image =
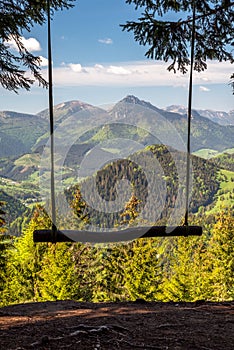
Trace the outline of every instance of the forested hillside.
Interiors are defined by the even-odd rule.
[[[163,301],[193,301],[201,299],[216,301],[230,300],[234,299],[233,280],[234,267],[233,226],[234,191],[233,153],[229,152],[233,145],[233,127],[218,125],[196,113],[193,121],[192,138],[193,149],[198,150],[197,155],[209,155],[208,160],[195,155],[191,155],[191,178],[189,223],[203,227],[203,235],[199,237],[186,237],[139,239],[134,241],[104,246],[78,243],[42,243],[34,244],[32,240],[34,229],[51,229],[51,221],[44,209],[50,210],[50,194],[48,190],[44,193],[39,185],[39,177],[43,174],[43,179],[49,183],[50,173],[41,161],[48,138],[48,131],[45,127],[48,111],[43,111],[37,117],[44,122],[32,135],[26,137],[27,127],[23,133],[22,146],[18,145],[18,151],[10,156],[10,147],[0,159],[0,172],[1,216],[6,221],[1,221],[0,263],[1,267],[0,283],[1,305],[31,301],[36,301],[72,299],[82,301],[116,301],[141,299]],[[76,101],[60,104],[55,109],[55,119],[58,130],[56,135],[61,151],[68,141],[73,140],[65,155],[56,154],[55,179],[60,181],[56,193],[58,229],[123,229],[127,227],[154,225],[184,224],[186,184],[186,150],[179,135],[186,139],[186,129],[185,116],[160,110],[147,102],[129,96],[107,111]],[[9,126],[9,118],[15,118],[17,122],[35,122],[34,117],[7,113],[4,124]],[[125,199],[118,210],[109,210],[119,197]],[[7,133],[5,128],[3,137],[13,137],[18,142],[16,128]],[[76,139],[75,123],[84,125],[83,130]],[[58,163],[61,157],[64,164]],[[161,132],[165,137],[160,139]],[[64,127],[67,133],[65,138]]]

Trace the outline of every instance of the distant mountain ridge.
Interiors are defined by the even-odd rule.
[[[234,110],[228,111],[230,112],[220,111],[211,110],[209,109],[205,110],[197,109],[193,109],[193,113],[197,113],[204,117],[205,117],[211,120],[216,123],[220,124],[221,125],[234,125]],[[176,113],[183,114],[187,114],[187,108],[183,106],[179,105],[172,105],[165,108],[166,111]]]
[[[145,128],[149,127],[150,131],[151,123],[155,121],[152,116],[151,111],[158,113],[175,127],[185,143],[187,142],[187,115],[180,113],[167,111],[156,107],[150,103],[140,100],[134,96],[128,96],[116,104],[109,112],[110,113],[120,117],[116,118],[120,120],[125,116],[125,119],[132,117],[132,120],[143,119]],[[193,111],[193,116],[191,128],[191,148],[193,152],[203,148],[208,148],[220,151],[224,151],[225,149],[234,147],[234,125],[221,125],[212,121],[208,118],[201,116],[197,111]],[[160,132],[167,134],[167,129]],[[135,107],[138,105],[140,107],[139,110]],[[162,127],[158,124],[158,128]]]
[[[0,128],[1,132],[0,139],[0,157],[4,157],[20,155],[26,153],[30,152],[32,147],[40,136],[44,134],[48,129],[48,121],[35,115],[29,114],[20,113],[9,111],[0,112]]]
[[[122,135],[120,128],[114,127],[108,128],[108,120],[120,123],[124,120],[130,123],[141,122],[145,129],[151,130],[152,123],[154,123],[154,116],[159,115],[170,122],[177,130],[186,145],[187,137],[187,119],[185,107],[179,106],[171,106],[164,109],[160,109],[149,102],[144,101],[132,95],[128,95],[111,108],[106,110],[78,100],[64,102],[54,106],[54,111],[55,127],[59,126],[61,123],[66,122],[69,127],[69,132],[75,134],[76,130],[75,126],[87,124],[90,126],[90,131],[83,136],[79,143],[96,144],[108,137],[107,133],[112,134],[112,137],[118,137],[118,133]],[[48,139],[49,127],[49,112],[47,108],[36,115],[19,113],[10,111],[0,112],[0,157],[19,156],[42,148]],[[227,115],[229,115],[229,120],[234,117],[234,111],[229,113],[219,112],[203,111],[202,113],[210,116],[202,116],[200,111],[193,110],[193,116],[191,134],[191,143],[193,152],[204,148],[216,150],[220,152],[226,149],[234,147],[234,120],[233,125],[222,125],[211,120],[211,116],[215,116],[220,119],[223,116],[227,123]],[[136,141],[145,143],[144,135],[130,135]],[[94,120],[99,122],[95,125],[106,125],[105,129],[97,131],[92,124]],[[160,132],[166,134],[167,130],[161,125],[157,125]],[[128,138],[127,130],[125,136]],[[132,133],[136,132],[132,129]]]

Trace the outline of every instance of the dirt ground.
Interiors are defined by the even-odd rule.
[[[9,306],[0,309],[0,350],[9,349],[13,350],[34,349],[40,350],[61,349],[91,349],[95,350],[108,349],[136,349],[211,350],[234,350],[234,302],[213,303],[209,302],[183,303],[172,303],[146,302],[141,299],[134,302],[108,303],[82,303],[71,301],[62,301],[39,303],[32,303]]]

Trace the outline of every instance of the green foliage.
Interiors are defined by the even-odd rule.
[[[46,243],[34,244],[32,238],[33,230],[51,227],[51,221],[42,207],[37,207],[31,220],[21,236],[13,241],[4,239],[0,245],[0,263],[1,267],[0,282],[1,305],[21,302],[70,299],[96,302],[134,300],[138,299],[168,301],[193,301],[201,299],[217,301],[224,300],[233,300],[234,296],[234,218],[232,212],[228,211],[222,213],[216,218],[210,215],[204,224],[204,213],[190,217],[195,225],[203,225],[203,237],[182,237],[155,239],[139,239],[131,242],[116,244],[112,243],[105,247],[101,245],[92,246],[87,244],[74,243],[44,244]],[[132,217],[137,220],[137,210],[138,200],[133,196],[135,204],[131,208],[131,215],[124,215],[127,224],[131,224]],[[76,192],[75,202],[79,208],[80,199],[79,192]]]
[[[47,15],[47,0],[40,1],[38,0],[34,1],[26,0],[22,1],[8,0],[0,1],[0,58],[1,56],[0,63],[0,84],[7,89],[16,92],[20,87],[28,90],[33,83],[35,81],[25,75],[25,71],[21,68],[24,67],[30,70],[35,80],[44,86],[48,85],[40,73],[40,58],[31,54],[24,46],[21,35],[23,30],[30,31],[32,26],[36,24],[42,25],[46,21]],[[51,0],[51,10],[55,11],[60,9],[72,7],[72,0],[65,1],[63,0]],[[9,39],[13,39],[19,52],[14,53],[7,42]]]
[[[15,227],[11,229],[11,226],[16,219],[25,215],[26,211],[26,207],[17,199],[12,196],[10,196],[6,193],[0,189],[0,194],[1,198],[4,202],[4,217],[5,227],[8,231],[8,233],[9,233],[16,236],[20,234],[21,231],[17,231],[13,230],[17,227]]]
[[[168,61],[172,59],[172,63],[169,65],[168,70],[179,71],[185,73],[190,62],[189,52],[188,47],[191,41],[191,37],[193,21],[192,17],[194,5],[195,7],[195,60],[194,69],[199,72],[205,70],[207,66],[206,62],[208,59],[222,61],[229,61],[233,63],[233,56],[231,46],[233,42],[234,19],[233,2],[220,0],[214,1],[172,1],[126,0],[128,4],[135,4],[136,9],[140,8],[143,12],[140,18],[136,21],[129,21],[123,26],[123,30],[132,31],[134,35],[134,39],[141,45],[149,47],[146,53],[147,57],[152,59]],[[173,14],[175,18],[178,13],[178,20],[167,20],[168,13]]]
[[[60,244],[50,244],[46,253],[43,257],[41,264],[41,271],[39,272],[38,287],[40,296],[39,300],[56,300],[75,299],[79,299],[79,281],[76,276],[75,266],[75,262],[73,257],[71,248],[71,244],[62,243]]]
[[[128,247],[126,254],[126,260],[124,266],[124,286],[128,295],[128,299],[135,300],[139,298],[150,301],[151,300],[157,300],[159,295],[160,285],[162,279],[160,262],[159,260],[158,247],[155,239],[150,239],[146,240],[140,239],[131,243]]]
[[[227,212],[220,213],[219,217],[207,219],[207,223],[204,225],[204,218],[197,218],[194,224],[201,224],[203,222],[203,237],[173,238],[163,246],[162,253],[164,255],[162,289],[162,293],[159,298],[164,301],[184,301],[207,300],[218,301],[233,300],[234,270],[234,248],[233,244],[234,226],[234,218],[231,212]]]
[[[27,228],[23,231],[22,237],[15,239],[14,243],[7,253],[7,263],[6,268],[7,280],[5,288],[3,292],[2,303],[13,303],[37,300],[39,294],[38,283],[38,275],[41,268],[41,260],[47,248],[47,244],[42,243],[37,245],[33,244],[33,230],[50,226],[50,220],[43,211],[42,208],[38,208]]]
[[[90,215],[88,206],[84,199],[83,199],[79,186],[75,186],[69,189],[70,194],[70,196],[72,192],[72,198],[70,202],[70,205],[73,210],[75,218],[73,221],[76,228],[84,229],[87,224],[90,223]],[[69,193],[66,194],[69,195]]]
[[[94,301],[112,301],[135,300],[139,298],[147,300],[153,300],[157,299],[157,295],[161,278],[161,268],[158,261],[157,248],[153,240],[147,240],[139,239],[138,241],[134,241],[126,244],[112,244],[107,248],[99,249],[96,254],[96,271],[93,277],[94,279],[92,299]]]
[[[231,212],[221,212],[215,225],[214,226],[213,233],[209,247],[208,253],[210,258],[210,268],[212,271],[211,280],[212,300],[216,300],[220,301],[227,300],[234,300],[234,218]]]
[[[227,153],[224,152],[224,153],[213,158],[211,160],[213,163],[223,169],[229,170],[234,172],[234,153],[231,154]]]
[[[207,295],[207,281],[206,279],[204,262],[206,257],[206,251],[204,238],[190,237],[187,238],[183,237],[179,237],[171,239],[169,250],[167,247],[166,251],[169,256],[168,260],[169,264],[165,264],[163,272],[162,293],[160,297],[163,301],[188,301],[188,302],[200,299],[206,299]]]
[[[110,247],[98,249],[96,253],[95,267],[94,282],[94,287],[92,293],[92,299],[94,302],[111,301],[118,301],[125,300],[128,296],[124,287],[124,271],[126,255],[126,249],[124,245],[110,245]]]
[[[10,236],[5,233],[4,234],[0,233],[0,306],[1,304],[1,300],[2,300],[1,296],[5,287],[7,280],[7,273],[6,269],[7,261],[7,252],[10,248],[12,244],[12,241]]]

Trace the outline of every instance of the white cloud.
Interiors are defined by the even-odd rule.
[[[82,68],[81,64],[77,63],[77,64],[70,63],[69,65],[68,63],[68,67],[73,71],[71,72],[80,73],[84,72],[86,71]]]
[[[107,64],[96,64],[92,66],[82,66],[78,63],[64,63],[59,67],[54,67],[54,74],[55,84],[59,85],[74,86],[120,86],[118,87],[161,86],[188,87],[188,74],[182,75],[184,74],[178,72],[175,74],[167,70],[168,63],[157,61],[158,62],[144,60],[146,61],[134,62],[127,62]],[[200,73],[194,72],[194,85],[202,86],[202,91],[208,91],[205,89],[209,89],[209,84],[228,84],[233,68],[231,64],[227,62],[220,63],[216,61],[212,62],[208,62],[208,69],[205,71]],[[79,78],[74,73],[79,73]]]
[[[94,68],[98,71],[103,71],[105,68],[103,65],[99,64],[95,64]]]
[[[204,86],[199,86],[199,90],[203,92],[207,92],[211,90],[210,89]]]
[[[40,65],[41,67],[45,67],[48,66],[48,59],[42,56],[38,56],[40,57]]]
[[[40,44],[38,40],[34,38],[30,38],[26,39],[25,37],[20,37],[20,39],[25,48],[30,52],[40,51],[41,49],[41,48]],[[11,37],[7,42],[12,49],[18,51],[18,48],[16,43],[14,39]]]
[[[107,73],[118,75],[130,75],[131,73],[131,71],[130,70],[125,68],[121,66],[111,66],[107,69]]]
[[[113,44],[113,40],[110,38],[107,38],[103,39],[99,39],[98,42],[109,45],[112,44]]]

